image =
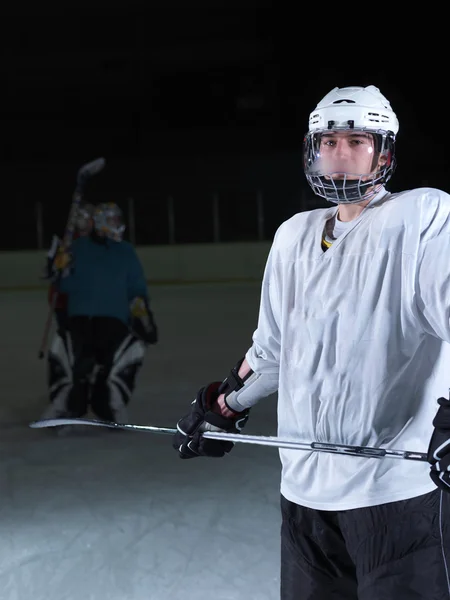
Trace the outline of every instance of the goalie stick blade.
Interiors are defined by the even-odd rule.
[[[273,436],[265,436],[234,434],[223,432],[206,432],[202,434],[205,438],[230,442],[252,444],[272,447],[313,452],[322,452],[368,458],[393,458],[426,462],[428,457],[425,453],[379,448],[355,446],[349,446],[337,444],[313,442],[307,443],[288,440]],[[70,425],[82,425],[104,427],[116,429],[174,435],[177,429],[145,425],[123,424],[92,419],[72,419],[62,418],[36,421],[29,424],[30,428],[43,428]]]
[[[32,422],[29,425],[30,428],[38,429],[72,425],[93,426],[107,428],[136,431],[142,431],[160,434],[167,434],[172,435],[176,433],[176,429],[130,424],[121,424],[113,422],[92,419],[60,418],[56,418],[54,419],[44,419]]]
[[[82,166],[79,170],[77,176],[77,182],[79,183],[87,178],[92,176],[100,172],[104,167],[106,163],[106,158],[100,157]]]

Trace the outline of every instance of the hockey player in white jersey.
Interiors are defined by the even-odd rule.
[[[449,600],[450,592],[450,403],[447,399],[450,379],[450,196],[439,189],[424,188],[391,194],[384,188],[395,168],[395,140],[400,125],[388,101],[375,86],[332,89],[311,113],[304,145],[304,170],[313,192],[329,201],[331,207],[296,214],[278,228],[266,265],[262,288],[259,318],[252,345],[224,382],[214,382],[200,389],[189,413],[179,421],[173,445],[181,457],[224,456],[233,446],[229,443],[202,438],[204,430],[240,431],[253,405],[278,390],[278,433],[282,438],[428,452],[428,462],[398,461],[281,449],[281,600]]]

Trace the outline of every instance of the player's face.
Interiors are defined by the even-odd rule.
[[[320,170],[325,173],[332,174],[332,179],[342,179],[345,175],[347,179],[359,179],[361,175],[367,175],[363,179],[368,179],[370,174],[377,170],[378,165],[374,163],[375,148],[373,136],[369,133],[354,131],[331,131],[322,134],[320,142],[320,158],[321,166]]]
[[[106,219],[107,224],[113,229],[119,227],[121,224],[121,220],[119,216],[115,215],[109,215]]]
[[[108,231],[107,236],[117,241],[122,241],[123,232],[125,228],[123,224],[120,216],[115,214],[109,214],[106,218],[106,222]]]

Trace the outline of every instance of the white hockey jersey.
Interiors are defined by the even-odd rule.
[[[320,245],[326,221],[336,214],[337,207],[300,213],[283,223],[276,234],[267,263],[263,282],[258,326],[246,358],[255,373],[278,374],[278,431],[280,436],[301,441],[316,441],[426,452],[432,432],[432,421],[437,410],[437,397],[448,395],[450,384],[450,195],[436,189],[424,188],[392,195],[383,190],[325,253]],[[427,463],[395,459],[377,459],[281,449],[280,454],[282,465],[281,493],[289,500],[298,504],[322,510],[342,510],[374,505],[415,497],[435,489]]]

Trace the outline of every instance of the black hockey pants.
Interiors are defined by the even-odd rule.
[[[69,327],[74,357],[73,374],[73,385],[68,395],[67,406],[69,414],[74,417],[80,417],[87,413],[88,403],[98,418],[106,420],[114,420],[114,415],[111,409],[108,379],[113,363],[115,353],[128,334],[128,329],[124,323],[118,319],[107,317],[92,317],[76,316],[69,319]],[[92,389],[90,389],[89,380],[96,365],[98,369]]]
[[[321,511],[299,506],[281,497],[282,522],[281,537],[281,600],[450,600],[450,494],[438,490],[406,501],[399,501],[372,507],[340,511]]]

